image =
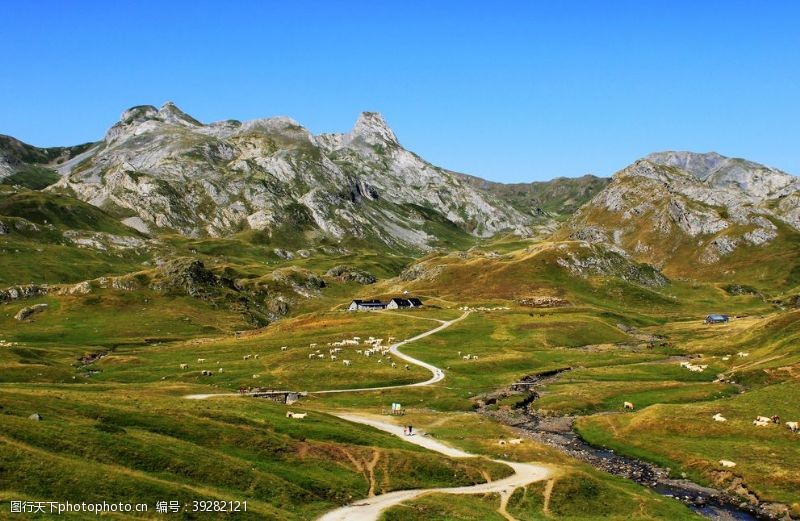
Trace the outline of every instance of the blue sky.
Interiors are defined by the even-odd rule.
[[[4,49],[0,85],[0,131],[41,147],[98,140],[127,106],[173,102],[202,121],[289,115],[316,133],[349,130],[361,110],[381,111],[405,146],[438,165],[499,181],[518,182],[588,174],[608,175],[649,152],[668,149],[708,151],[749,158],[800,175],[800,2],[678,1],[419,2],[411,1],[332,2],[203,1],[135,2],[46,1],[20,2],[0,0],[3,16],[0,45]]]

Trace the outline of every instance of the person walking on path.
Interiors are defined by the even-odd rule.
[[[413,435],[413,429],[411,425],[408,425],[408,434],[409,436]]]

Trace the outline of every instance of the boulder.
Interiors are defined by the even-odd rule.
[[[49,305],[42,303],[22,308],[15,316],[14,318],[19,321],[25,320],[29,318],[36,313],[44,311]]]

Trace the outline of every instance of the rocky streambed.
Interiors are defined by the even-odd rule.
[[[747,498],[731,492],[703,486],[686,479],[677,479],[670,476],[670,470],[642,460],[618,454],[612,450],[592,446],[579,437],[573,430],[574,416],[540,416],[532,406],[538,397],[537,387],[557,378],[559,374],[571,368],[565,368],[528,376],[504,390],[477,398],[478,412],[510,426],[520,429],[530,438],[552,447],[601,471],[632,480],[661,494],[679,500],[704,517],[718,521],[790,520],[787,507],[781,504],[760,502],[754,495],[743,488],[749,494]],[[520,400],[511,408],[492,408],[498,399],[518,394]]]

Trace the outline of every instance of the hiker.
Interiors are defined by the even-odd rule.
[[[411,425],[409,425],[408,428],[408,434],[409,436],[413,435],[413,429]]]

